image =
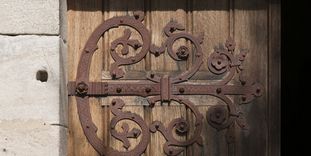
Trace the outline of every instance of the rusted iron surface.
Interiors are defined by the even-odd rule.
[[[245,50],[241,50],[239,54],[235,55],[235,43],[230,37],[227,41],[224,48],[215,49],[208,59],[208,68],[213,74],[218,75],[225,74],[224,78],[212,84],[184,83],[190,79],[199,69],[203,61],[203,53],[200,45],[203,41],[203,35],[195,36],[183,31],[184,27],[175,21],[171,21],[165,26],[163,30],[167,38],[160,48],[151,43],[151,34],[142,23],[144,16],[143,12],[137,11],[131,16],[114,17],[106,21],[96,28],[87,42],[83,50],[78,67],[77,78],[75,82],[68,82],[68,96],[76,96],[79,118],[85,135],[88,141],[100,155],[110,156],[114,155],[121,156],[137,156],[144,153],[150,141],[150,134],[159,131],[165,138],[167,142],[162,146],[165,154],[174,156],[180,154],[189,146],[194,144],[203,145],[201,135],[203,120],[203,116],[191,101],[180,95],[210,95],[218,98],[223,101],[226,105],[217,105],[210,108],[206,115],[208,123],[217,130],[228,129],[227,141],[229,143],[234,141],[234,130],[236,123],[243,129],[247,129],[247,125],[242,112],[238,110],[238,106],[227,95],[235,95],[240,96],[240,103],[249,103],[256,97],[261,96],[263,92],[263,86],[257,83],[249,82],[240,76],[240,84],[228,84],[236,73],[242,74],[242,65],[247,53]],[[111,64],[110,73],[113,80],[122,78],[125,73],[119,66],[134,64],[142,60],[149,52],[157,57],[166,52],[176,61],[185,61],[194,56],[192,65],[188,70],[176,75],[161,75],[153,72],[147,73],[145,78],[134,82],[126,80],[99,82],[89,82],[90,66],[93,54],[98,49],[97,43],[104,33],[113,28],[117,28],[120,26],[127,26],[133,28],[141,35],[142,43],[137,40],[130,39],[132,33],[130,29],[124,29],[124,35],[111,43],[110,53],[115,62]],[[104,97],[106,96],[137,96],[146,97],[151,107],[153,107],[157,101],[164,102],[175,101],[187,107],[192,112],[195,117],[195,122],[194,127],[190,127],[190,123],[185,118],[177,118],[173,120],[166,126],[159,121],[153,121],[149,126],[139,115],[129,112],[123,112],[122,109],[125,104],[123,100],[118,98],[114,99],[111,104],[111,111],[114,116],[110,123],[110,131],[112,136],[122,142],[126,151],[121,151],[108,147],[103,144],[103,140],[99,139],[96,133],[97,128],[92,119],[89,104],[89,97]],[[119,132],[115,130],[116,124],[123,120],[130,120],[137,124],[140,128],[129,129],[129,125],[125,123],[122,124],[123,131]],[[192,43],[191,47],[183,45],[174,50],[173,45],[177,40],[183,38]],[[181,137],[187,135],[191,128],[195,134],[184,141],[180,141],[174,138],[173,132]],[[131,145],[128,138],[132,138],[136,139],[141,137],[139,144],[129,150]],[[119,56],[122,55],[128,55],[130,47],[138,51],[135,56],[127,57]],[[116,51],[116,47],[122,45],[121,53]]]
[[[150,131],[154,133],[157,131],[161,132],[167,141],[164,145],[164,150],[165,154],[170,155],[177,155],[184,151],[187,148],[175,148],[178,147],[186,147],[196,143],[201,146],[203,145],[201,134],[203,123],[202,124],[203,117],[202,115],[194,105],[192,102],[186,99],[176,96],[172,96],[171,99],[185,105],[188,109],[189,108],[194,115],[196,119],[195,121],[194,134],[193,136],[185,141],[180,141],[173,137],[174,128],[176,128],[176,132],[175,133],[181,136],[186,135],[189,131],[189,127],[190,123],[183,118],[177,118],[173,120],[169,123],[167,127],[161,122],[159,121],[154,121],[150,126]]]

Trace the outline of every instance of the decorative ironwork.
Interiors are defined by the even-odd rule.
[[[184,151],[186,147],[194,144],[203,145],[201,135],[203,120],[203,116],[191,101],[179,95],[210,95],[218,98],[223,101],[226,105],[217,105],[210,108],[206,115],[207,120],[210,125],[218,130],[228,129],[228,142],[233,141],[232,127],[236,122],[242,129],[248,129],[242,113],[237,110],[237,105],[227,95],[240,95],[242,103],[248,103],[256,97],[261,96],[263,91],[262,85],[255,83],[249,83],[240,76],[240,80],[241,84],[229,85],[228,82],[233,79],[236,72],[240,73],[243,70],[242,65],[247,53],[244,49],[238,55],[234,55],[235,47],[235,43],[230,37],[227,41],[224,48],[215,49],[208,59],[208,69],[213,73],[217,75],[224,74],[225,78],[213,84],[187,84],[182,82],[188,81],[199,69],[203,61],[203,55],[201,45],[203,41],[203,35],[195,36],[183,31],[184,27],[175,21],[169,22],[164,28],[164,32],[168,39],[159,48],[151,43],[151,34],[142,23],[144,16],[143,12],[138,11],[132,16],[112,17],[97,27],[88,40],[83,50],[78,67],[77,78],[75,82],[68,82],[68,88],[69,96],[76,96],[79,118],[85,135],[88,141],[100,155],[136,156],[144,153],[150,141],[150,134],[159,131],[165,138],[167,142],[162,146],[166,155],[177,155]],[[167,127],[159,121],[155,121],[148,125],[145,122],[139,115],[129,112],[123,112],[122,109],[125,104],[123,100],[118,98],[114,99],[111,104],[111,112],[115,115],[110,122],[111,135],[123,143],[123,147],[128,150],[131,145],[128,138],[135,138],[142,137],[139,144],[129,151],[119,151],[105,146],[102,141],[96,134],[97,128],[92,120],[89,103],[89,97],[104,97],[106,96],[137,96],[146,97],[151,107],[153,107],[157,101],[166,102],[175,101],[188,107],[195,117],[195,122],[194,127],[190,127],[190,123],[184,118],[177,118],[171,121]],[[124,35],[111,43],[110,53],[115,62],[111,64],[110,72],[112,79],[119,79],[123,77],[125,73],[119,66],[134,64],[142,60],[148,52],[156,56],[161,56],[166,50],[170,57],[177,61],[186,61],[190,56],[194,56],[193,65],[186,71],[176,76],[165,75],[163,76],[153,73],[146,75],[146,79],[133,82],[129,82],[125,80],[120,82],[89,82],[89,76],[91,60],[94,53],[98,48],[97,43],[104,33],[113,28],[117,28],[120,26],[127,26],[136,30],[140,35],[142,39],[142,44],[138,40],[130,39],[131,33],[130,29],[124,29]],[[123,120],[130,120],[136,123],[140,128],[129,129],[129,125],[124,122],[122,125],[123,132],[117,132],[115,129],[116,124]],[[173,49],[173,45],[177,40],[183,38],[192,43],[191,47],[184,45],[180,46],[175,52]],[[174,138],[173,132],[180,136],[186,135],[191,128],[195,128],[193,136],[184,141],[180,141]],[[135,56],[127,57],[121,57],[120,55],[128,55],[129,51],[129,47],[139,51]],[[121,53],[117,52],[116,47],[122,45]]]

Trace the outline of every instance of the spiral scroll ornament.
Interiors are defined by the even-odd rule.
[[[143,25],[144,15],[143,11],[135,11],[132,16],[126,16],[114,17],[107,20],[97,27],[88,40],[84,48],[79,62],[76,81],[68,82],[68,95],[76,97],[79,118],[84,133],[88,141],[99,154],[103,156],[138,156],[144,153],[148,146],[150,141],[150,136],[154,133],[161,133],[167,141],[163,146],[163,150],[166,155],[175,156],[185,151],[186,148],[195,144],[201,146],[203,145],[203,140],[201,136],[203,122],[207,122],[213,127],[218,130],[228,129],[228,138],[229,142],[234,141],[234,136],[230,133],[237,123],[243,130],[248,128],[245,118],[236,104],[227,95],[237,95],[241,97],[241,103],[248,103],[263,94],[263,88],[262,84],[249,82],[242,76],[240,76],[241,84],[233,85],[228,84],[232,79],[236,72],[242,73],[242,64],[245,59],[247,51],[242,49],[236,56],[235,51],[235,42],[230,37],[225,44],[225,48],[218,48],[211,54],[207,61],[209,71],[214,74],[219,75],[225,75],[224,79],[212,84],[183,83],[190,79],[199,70],[200,66],[204,63],[203,58],[204,52],[200,45],[203,43],[203,34],[195,36],[184,31],[184,26],[175,21],[171,21],[162,29],[167,38],[159,47],[151,43],[151,32]],[[159,121],[154,121],[148,125],[141,116],[135,113],[122,110],[126,103],[120,98],[114,98],[111,102],[110,108],[113,115],[109,126],[111,136],[121,142],[122,142],[124,150],[114,149],[105,145],[101,139],[97,136],[97,128],[92,119],[89,103],[89,97],[105,97],[108,96],[138,96],[145,97],[149,103],[151,108],[158,102],[168,102],[175,101],[181,105],[184,105],[195,116],[194,126],[190,123],[189,119],[181,117],[175,118],[166,125]],[[138,63],[149,53],[157,57],[167,52],[170,57],[176,61],[185,61],[192,59],[192,65],[185,71],[177,75],[159,75],[153,72],[147,74],[145,78],[134,82],[121,79],[126,73],[119,67]],[[114,61],[110,67],[110,75],[113,80],[119,79],[118,83],[112,81],[102,82],[92,82],[89,80],[90,66],[93,55],[98,48],[97,45],[99,40],[109,29],[118,29],[122,25],[132,29],[125,29],[121,37],[111,42],[109,51]],[[204,121],[204,117],[192,102],[181,95],[207,95],[214,96],[226,104],[213,106],[208,111],[206,115],[207,121]],[[174,43],[180,39],[188,40],[188,44],[182,45],[173,50]],[[141,38],[141,41],[131,38],[132,30],[137,31]],[[129,139],[135,139],[140,141],[134,148],[130,143]],[[132,128],[124,121],[128,120],[139,126],[137,128]],[[136,51],[134,56],[128,56],[130,47]],[[176,134],[178,136],[186,136],[187,139],[182,141],[175,138]],[[121,124],[121,131],[116,130],[117,124]],[[190,129],[193,131],[193,135],[189,136]],[[118,46],[121,46],[121,50],[117,52]]]

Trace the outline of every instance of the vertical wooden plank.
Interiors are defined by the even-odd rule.
[[[228,154],[228,147],[226,143],[226,137],[225,139],[226,132],[225,130],[219,131],[209,125],[207,121],[206,114],[206,113],[210,107],[210,105],[198,105],[197,107],[200,112],[203,116],[204,117],[203,122],[203,127],[201,135],[203,140],[203,146],[192,147],[187,149],[187,155],[191,156],[193,155],[212,156],[227,156]],[[194,123],[195,121],[194,117],[190,117],[190,113],[188,111],[188,118],[190,118],[189,121],[191,121],[191,127],[194,127]],[[217,103],[220,104],[222,103]]]
[[[206,71],[208,70],[208,66],[207,59],[214,50],[215,46],[217,47],[225,42],[229,35],[229,0],[222,0],[218,1],[212,0],[193,0],[193,34],[197,35],[204,31],[204,40],[202,46],[203,51],[204,55],[204,63],[201,67],[201,70]]]
[[[109,146],[110,138],[110,128],[109,130],[110,124],[110,113],[109,100],[106,98],[101,98],[102,113],[103,121],[102,119],[103,127],[103,141],[105,146]],[[106,31],[102,37],[103,43],[103,71],[109,71],[109,65],[110,54],[108,50],[109,48],[109,35]],[[109,19],[109,6],[110,2],[108,0],[104,0],[102,9],[103,19],[104,22]]]
[[[241,108],[245,114],[248,123],[250,127],[248,134],[238,129],[236,130],[237,134],[235,149],[235,155],[244,156],[252,155],[259,156],[267,155],[267,123],[267,97],[268,93],[267,86],[268,49],[267,40],[268,36],[267,1],[247,0],[234,0],[234,38],[237,43],[237,49],[245,48],[250,50],[244,63],[245,68],[244,73],[246,77],[262,84],[266,90],[263,96],[246,105],[242,105]]]
[[[108,19],[117,16],[133,15],[133,11],[140,10],[144,11],[144,1],[138,0],[126,0],[128,1],[120,0],[108,0],[107,10],[109,10]],[[116,29],[109,30],[107,37],[108,38],[105,42],[106,50],[106,57],[108,58],[106,62],[105,69],[107,72],[110,68],[110,64],[114,62],[111,56],[109,51],[111,43],[116,39],[124,35],[123,34],[125,29],[130,29],[132,33],[130,38],[139,40],[140,43],[143,43],[140,35],[136,30],[129,27],[122,26]],[[139,114],[144,119],[144,110],[143,106],[147,101],[142,101],[140,97],[117,97],[123,99],[127,107],[124,107],[124,111],[128,111]],[[109,146],[116,150],[123,151],[127,150],[123,147],[123,143],[111,136],[109,129],[104,133],[107,133],[106,136],[109,141]],[[145,66],[145,58],[137,64],[127,66],[122,68],[127,72],[136,71],[144,71],[146,67]],[[127,121],[129,120],[125,120],[118,123],[119,127],[117,127],[117,131],[122,131],[122,128],[119,126],[124,122],[128,123],[130,128],[134,128],[134,127],[139,129],[139,126],[133,122]],[[128,150],[132,150],[140,141],[140,137],[137,139],[129,139],[131,145]],[[114,97],[108,97],[103,99],[102,105],[106,108]],[[133,56],[140,51],[141,47],[136,51],[131,47],[129,53],[126,57]],[[110,116],[106,118],[104,122],[109,123],[113,115],[109,112],[104,112]],[[110,109],[105,109],[108,110]]]
[[[151,42],[157,46],[161,46],[161,44],[165,42],[167,38],[164,33],[163,30],[167,23],[173,20],[184,26],[188,31],[187,24],[187,0],[169,0],[171,1],[163,0],[158,0],[156,1],[150,0],[151,17],[150,20],[150,29],[152,34],[151,38]],[[151,115],[150,117],[151,121],[159,120],[159,121],[163,122],[166,127],[169,122],[176,118],[182,117],[186,118],[186,112],[185,107],[175,102],[171,102],[169,107],[167,102],[162,104],[157,103],[155,107],[151,109]],[[151,54],[151,65],[150,67],[151,71],[182,71],[186,70],[186,66],[187,62],[183,61],[177,62],[170,57],[166,51],[165,53],[157,57]],[[160,132],[157,132],[153,134],[152,133],[151,138],[149,156],[154,156],[165,155],[164,153],[163,146],[166,141]],[[186,41],[181,39],[175,42],[172,49],[176,49],[182,45],[186,45]],[[182,141],[185,137],[174,136]],[[179,154],[182,155],[186,155],[186,152]]]
[[[69,71],[68,75],[69,81],[74,81],[76,76],[77,68],[81,52],[88,38],[93,30],[101,23],[102,19],[102,4],[101,0],[92,0],[88,1],[76,0],[69,0],[67,5],[70,5],[67,16],[68,16],[68,63],[68,67]],[[85,136],[81,127],[79,119],[77,113],[76,102],[74,97],[69,97],[69,127],[68,150],[68,155],[72,155],[76,156],[83,155],[97,156],[98,154],[88,142]],[[99,44],[99,49],[95,53],[92,61],[91,68],[90,81],[101,81],[102,59],[102,42],[100,39]],[[90,106],[92,113],[92,118],[94,122],[98,127],[98,131],[97,135],[101,138],[103,137],[102,116],[101,114],[102,112],[98,99],[93,99],[93,97],[90,101]]]
[[[146,27],[149,31],[152,36],[151,25],[152,24],[151,17],[151,0],[144,0],[144,8],[145,16],[144,23]],[[151,112],[152,114],[153,108],[149,107],[147,102],[146,104],[143,108],[144,114],[144,119],[147,125],[151,125],[152,121],[151,116],[152,118]],[[150,71],[151,69],[151,54],[148,52],[145,59],[145,71]],[[151,149],[153,149],[152,145],[150,143],[152,142],[150,141],[148,144],[147,148],[144,154],[143,155],[145,156],[149,156],[151,152]],[[151,139],[151,135],[150,138]]]
[[[230,33],[230,25],[229,0],[222,0],[218,1],[212,0],[192,0],[193,14],[192,21],[192,32],[194,35],[198,35],[204,31],[204,40],[201,46],[203,50],[204,57],[202,67],[201,65],[200,71],[209,72],[208,68],[208,64],[207,60],[209,56],[214,50],[214,48],[224,44]],[[197,106],[204,117],[203,126],[202,136],[203,140],[203,147],[201,147],[200,154],[206,156],[228,156],[228,147],[227,143],[225,139],[225,131],[218,131],[212,127],[207,123],[206,116],[207,111],[210,106],[215,105],[223,104],[220,99],[215,98],[210,96],[193,96],[188,98]],[[187,149],[187,155],[193,155],[197,152],[197,148],[191,147]],[[187,115],[189,121],[194,125],[195,120],[190,111]],[[208,80],[204,80],[203,83],[208,83]]]
[[[187,155],[194,155],[198,154],[206,156],[227,156],[228,154],[228,147],[225,135],[226,135],[226,130],[217,131],[217,130],[208,124],[206,116],[206,113],[211,106],[220,105],[227,105],[219,99],[215,97],[211,96],[207,96],[195,95],[187,98],[194,103],[197,108],[204,117],[203,122],[203,127],[201,135],[203,140],[203,146],[196,146],[198,147],[190,146],[187,150]],[[187,111],[187,119],[190,124],[190,127],[195,127],[195,117],[189,108]],[[190,130],[190,134],[186,137],[191,138],[192,135],[193,137],[193,131],[191,132]]]
[[[152,36],[151,26],[152,22],[151,19],[152,21],[151,14],[151,0],[144,0],[144,8],[145,16],[144,23],[146,27],[149,31]],[[146,71],[150,71],[151,69],[151,54],[148,52],[145,59],[145,69]]]
[[[161,46],[165,42],[167,38],[163,31],[163,29],[169,21],[175,20],[186,28],[187,24],[187,15],[185,10],[187,9],[187,0],[171,0],[169,1],[165,0],[161,0],[153,1],[151,0],[151,26],[150,28],[152,32],[151,42],[157,46]],[[166,52],[158,57],[151,55],[151,71],[167,71],[186,70],[186,61],[181,61],[177,62],[174,60]],[[181,45],[185,45],[185,40],[179,40],[174,44],[173,49],[177,49]]]
[[[136,105],[129,105],[131,106],[126,105],[122,110],[123,111],[129,111],[138,115],[143,118],[144,116],[144,114],[143,107]],[[123,131],[122,127],[121,127],[123,123],[127,123],[129,127],[129,130],[131,130],[134,128],[140,129],[141,130],[139,126],[134,122],[129,120],[123,120],[119,122],[118,122],[115,128],[118,132],[122,132]],[[122,151],[123,152],[127,151],[123,146],[123,143],[118,140],[115,138],[111,136],[109,140],[110,140],[110,147],[118,151]],[[128,151],[131,151],[133,149],[141,142],[141,137],[140,135],[137,139],[133,138],[129,138],[130,146],[128,149]],[[113,114],[111,112],[111,117],[109,118],[113,118]]]
[[[170,122],[174,119],[184,117],[182,118],[186,119],[186,111],[185,107],[183,107],[176,105],[164,106],[156,105],[156,106],[152,108],[151,116],[151,120],[154,121],[158,121],[162,122],[166,128]],[[156,133],[152,133],[151,138],[150,146],[150,151],[148,156],[153,156],[166,155],[164,152],[163,146],[166,141],[162,134],[158,131]],[[176,131],[172,131],[173,136],[178,140],[184,141],[186,139],[185,137],[177,136],[175,132]],[[186,155],[186,152],[184,152],[179,155],[179,156]]]
[[[268,108],[268,131],[269,129],[268,136],[268,156],[281,156],[280,149],[280,120],[281,122],[280,115],[280,111],[281,102],[280,98],[281,92],[281,38],[280,40],[281,32],[281,11],[280,0],[270,0],[269,7],[269,15],[268,13],[269,19],[269,54],[268,59],[269,57],[269,66],[268,81],[269,85],[268,92],[269,103]]]
[[[109,0],[109,13],[108,18],[111,18],[117,16],[133,15],[133,11],[139,10],[144,11],[144,1],[138,0],[126,0],[128,1],[120,0]],[[118,38],[123,36],[123,33],[125,29],[130,29],[132,33],[131,38],[131,39],[135,39],[139,40],[140,43],[143,43],[140,35],[136,30],[129,27],[122,26],[117,29],[113,29],[109,31],[109,37],[108,46],[110,46],[111,42]],[[136,70],[141,71],[145,70],[145,61],[143,58],[143,60],[135,64],[122,67],[126,71],[131,71]],[[133,55],[135,55],[139,52],[141,48],[137,49],[139,50],[134,50],[131,46],[128,55],[123,57],[135,56]],[[114,62],[114,61],[109,54],[108,56],[109,60],[106,62],[109,63],[106,67],[110,67],[110,64]],[[110,53],[109,49],[111,48],[109,47],[107,48],[106,49],[107,53]],[[120,46],[117,50],[118,52],[118,49],[121,50]]]

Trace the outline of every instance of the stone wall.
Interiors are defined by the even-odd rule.
[[[0,89],[0,155],[9,156],[53,156],[66,155],[66,149],[67,113],[65,85],[66,79],[66,66],[65,62],[66,50],[65,24],[66,1],[50,0],[2,0],[0,6]]]

